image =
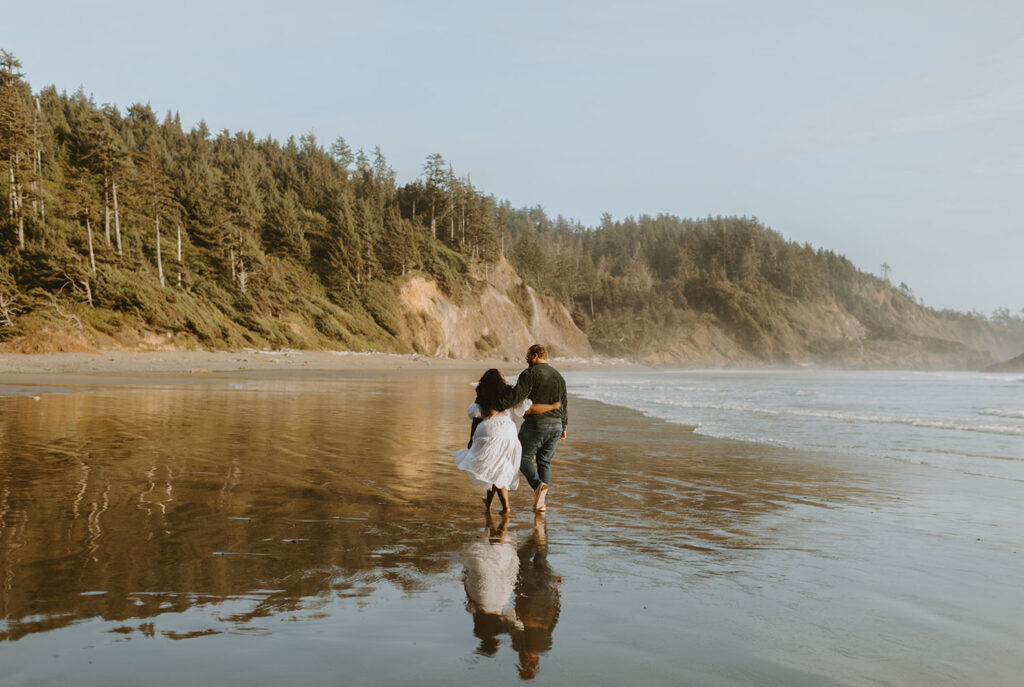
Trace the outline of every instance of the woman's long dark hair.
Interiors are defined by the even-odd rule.
[[[479,380],[476,390],[476,403],[481,406],[484,417],[489,417],[491,413],[497,409],[498,401],[501,397],[510,387],[505,381],[499,370],[493,368],[487,370]]]

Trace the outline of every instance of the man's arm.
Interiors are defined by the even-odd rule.
[[[514,407],[530,396],[532,389],[533,382],[529,367],[520,373],[517,379],[516,385],[510,389],[498,400],[496,410],[501,411]]]
[[[567,391],[563,382],[561,391],[561,395],[562,425],[563,429],[560,438],[565,439],[567,435],[568,413],[568,406]]]

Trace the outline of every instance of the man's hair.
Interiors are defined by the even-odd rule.
[[[542,344],[533,344],[528,350],[527,354],[530,356],[534,356],[541,359],[545,359],[549,356],[547,350]]]

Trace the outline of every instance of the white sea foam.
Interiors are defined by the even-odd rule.
[[[984,415],[989,415],[999,417],[1024,419],[1024,410],[1010,410],[1002,409],[986,408],[978,412]]]
[[[602,393],[586,394],[593,387],[587,387],[582,394],[611,404],[635,407],[638,401],[651,405],[700,410],[708,410],[765,415],[777,417],[798,417],[827,419],[850,423],[883,424],[904,424],[912,426],[946,430],[1000,434],[1012,436],[1024,436],[1024,426],[975,423],[965,419],[939,420],[919,416],[903,415],[869,414],[846,411],[820,410],[804,407],[768,407],[739,403],[721,403],[681,400],[677,398],[662,396],[642,398],[619,393]],[[680,418],[674,416],[664,417],[656,411],[650,414],[671,420]],[[1018,415],[1003,415],[1007,417],[1018,417]]]
[[[818,450],[838,450],[973,474],[1024,480],[1024,411],[1020,410],[1018,389],[1007,385],[1005,376],[966,373],[844,372],[817,370],[668,371],[654,377],[649,371],[571,373],[569,380],[572,394],[638,410],[650,416],[695,427],[697,434]]]

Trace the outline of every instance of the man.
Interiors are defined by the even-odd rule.
[[[565,440],[568,416],[566,387],[564,379],[548,362],[547,348],[539,344],[535,344],[527,350],[526,359],[529,367],[520,374],[515,385],[499,402],[499,411],[518,405],[527,397],[536,403],[561,404],[559,408],[544,413],[526,416],[518,435],[522,448],[521,471],[535,492],[535,511],[546,511],[546,496],[550,481],[550,464],[560,438]]]

